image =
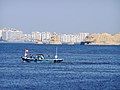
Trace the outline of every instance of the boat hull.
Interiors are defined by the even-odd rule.
[[[40,60],[32,58],[21,57],[23,61],[29,62],[34,61],[34,62],[41,61],[53,61],[55,63],[59,63],[63,61],[63,59],[58,59],[60,58],[54,59],[40,59]]]

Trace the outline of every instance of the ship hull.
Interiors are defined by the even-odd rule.
[[[58,59],[60,58],[54,59],[41,59],[39,60],[32,58],[21,57],[23,61],[29,62],[34,61],[34,62],[41,61],[51,61],[55,63],[59,63],[63,61],[63,59]]]

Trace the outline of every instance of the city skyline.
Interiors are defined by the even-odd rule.
[[[26,33],[29,33],[35,31],[46,32],[46,31],[50,32],[65,33],[75,33],[79,32],[98,33],[106,32],[111,34],[118,33],[120,30],[120,16],[119,18],[120,12],[120,2],[119,0],[113,1],[115,0],[85,0],[87,1],[79,0],[73,0],[75,1],[69,0],[44,0],[29,0],[31,1],[25,0],[19,0],[21,1],[13,0],[9,0],[11,1],[5,0],[1,0],[0,3],[0,12],[1,10],[0,25],[2,27],[12,27],[19,28]]]
[[[0,41],[9,42],[29,42],[42,44],[46,43],[44,44],[62,44],[64,43],[69,44],[73,44],[82,42],[85,38],[85,37],[89,35],[89,33],[76,33],[68,34],[64,34],[53,32],[40,32],[36,31],[32,32],[29,34],[27,34],[20,30],[13,28],[2,28],[4,29],[0,29]]]
[[[67,34],[69,33],[64,33],[48,32],[40,32],[36,31],[32,32],[29,34],[27,34],[20,30],[18,30],[14,28],[2,28],[4,29],[0,29],[0,41],[5,42],[20,42],[24,43],[27,42],[31,43],[44,44],[78,44],[82,43],[86,44],[85,43],[93,45],[120,45],[120,33],[113,34],[105,33],[91,33],[93,34],[80,32],[78,33],[73,33]]]

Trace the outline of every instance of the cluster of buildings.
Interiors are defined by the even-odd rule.
[[[25,42],[41,44],[80,44],[82,42],[90,42],[90,44],[101,45],[120,45],[120,33],[112,35],[107,33],[99,33],[95,34],[94,32],[94,34],[84,33],[68,34],[54,33],[56,32],[50,33],[52,32],[36,32],[38,31],[33,32],[30,34],[24,34],[23,31],[17,29],[11,28],[2,28],[4,29],[0,29],[0,41],[7,42],[23,42],[23,43]]]
[[[30,34],[25,34],[20,30],[12,28],[2,28],[4,29],[0,29],[0,39],[1,41],[10,42],[28,42],[42,44],[79,44],[83,41],[84,41],[87,36],[89,36],[89,33],[85,33],[69,34],[63,34],[52,32],[54,33],[48,32],[39,32],[35,31],[37,32],[33,32]]]

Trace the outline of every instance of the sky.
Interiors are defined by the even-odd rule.
[[[120,32],[120,0],[0,0],[0,26],[1,28],[5,27],[16,28],[21,30],[26,33],[30,33],[34,31],[46,32],[47,31],[51,32],[66,33],[76,33],[80,32],[97,33],[107,32],[112,34]]]

